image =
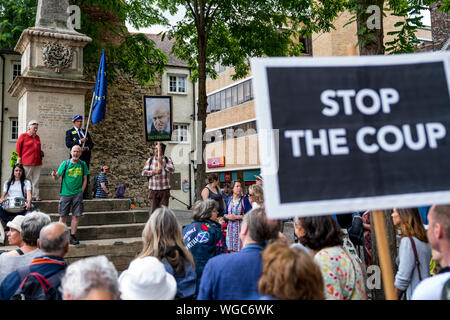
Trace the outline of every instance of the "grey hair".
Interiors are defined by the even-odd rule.
[[[104,255],[79,260],[69,265],[61,282],[61,292],[68,294],[74,299],[83,299],[94,289],[102,289],[109,292],[113,298],[117,298],[119,294],[118,272],[114,266]]]
[[[34,211],[26,215],[21,225],[21,230],[22,228],[21,234],[22,240],[27,244],[32,246],[36,246],[39,238],[41,229],[52,222],[50,218],[47,214],[39,211]]]
[[[71,149],[72,152],[75,147],[76,147],[80,148],[81,151],[81,147],[80,145],[74,145]]]
[[[152,118],[154,115],[156,110],[160,110],[164,112],[165,113],[170,113],[170,108],[169,103],[164,102],[167,100],[157,99],[155,102],[150,104],[151,106],[150,112]]]
[[[61,255],[69,242],[69,238],[70,234],[69,230],[65,224],[58,222],[53,222],[41,229],[39,238],[40,242],[40,250],[48,254]],[[64,226],[65,230],[56,238],[47,238],[46,233],[47,229],[55,224],[59,224]]]
[[[202,221],[210,219],[212,215],[212,212],[215,208],[217,211],[218,207],[218,203],[214,200],[210,199],[205,199],[207,200],[200,200],[196,202],[195,203],[192,210],[192,219],[196,221]]]
[[[264,206],[263,206],[253,209],[244,215],[243,222],[247,224],[248,228],[248,233],[252,240],[258,243],[263,244],[265,241],[278,238],[278,234],[280,230],[280,224],[275,220],[267,218]]]

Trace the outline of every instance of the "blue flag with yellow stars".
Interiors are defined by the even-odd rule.
[[[103,120],[106,111],[107,85],[107,78],[105,56],[105,52],[103,48],[100,63],[97,76],[96,83],[94,91],[94,99],[92,119],[93,124],[97,123]]]

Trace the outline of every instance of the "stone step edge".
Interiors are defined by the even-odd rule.
[[[141,213],[148,213],[148,211],[144,210],[119,210],[117,211],[97,211],[87,212],[83,212],[82,216],[89,215],[96,215],[118,213],[122,214]],[[50,216],[58,216],[59,218],[59,214],[57,213],[45,213],[48,214]],[[69,216],[72,216],[72,213],[70,213]]]
[[[70,245],[70,248],[81,249],[88,247],[98,246],[99,247],[105,246],[110,246],[115,245],[113,246],[128,245],[138,243],[142,243],[142,238],[140,237],[132,237],[128,238],[118,238],[110,239],[88,240],[82,240],[79,242],[83,245],[78,247],[75,245]],[[18,248],[17,246],[1,246],[0,244],[0,251],[4,252],[5,251],[9,251],[14,250]]]

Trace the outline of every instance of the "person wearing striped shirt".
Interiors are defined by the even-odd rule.
[[[161,154],[158,151],[158,146],[155,146],[154,151],[154,156],[149,158],[146,162],[141,174],[143,176],[148,177],[149,193],[148,197],[151,201],[151,213],[161,205],[168,206],[170,195],[170,187],[169,174],[174,172],[175,168],[172,159],[164,155],[166,144],[160,143]]]

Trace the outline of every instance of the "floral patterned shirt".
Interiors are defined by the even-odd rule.
[[[325,289],[325,296],[327,300],[366,300],[367,298],[365,291],[364,279],[361,266],[351,255],[340,246],[335,246],[322,249],[315,255],[314,259],[320,268],[324,279]]]

